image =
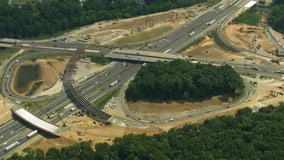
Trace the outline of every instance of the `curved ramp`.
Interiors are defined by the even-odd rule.
[[[55,131],[59,128],[58,127],[39,118],[35,116],[26,110],[22,108],[15,110],[13,110],[11,111],[21,119],[33,126],[39,129],[49,133],[53,135],[55,135]]]

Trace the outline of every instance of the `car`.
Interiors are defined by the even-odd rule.
[[[174,121],[174,119],[172,118],[170,118],[169,121]]]

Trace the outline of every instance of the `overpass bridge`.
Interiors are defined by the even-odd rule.
[[[60,128],[56,126],[41,119],[37,117],[23,108],[15,108],[17,109],[12,109],[12,112],[18,117],[29,124],[43,131],[56,136],[59,136],[57,135],[56,135],[56,131]]]
[[[72,78],[73,72],[74,72],[76,68],[76,64],[79,60],[82,55],[83,53],[84,55],[85,48],[78,48],[77,50],[70,59],[67,65],[64,73],[63,84],[65,92],[71,101],[80,109],[90,115],[90,117],[97,121],[101,122],[105,124],[111,124],[108,121],[112,116],[96,107],[91,103],[84,97],[76,86],[73,79]]]
[[[14,39],[7,38],[3,38],[1,39],[0,40],[0,48],[10,48],[14,46],[19,42],[22,40]]]
[[[170,54],[157,52],[149,51],[138,50],[128,49],[114,49],[109,53],[105,54],[104,57],[117,60],[127,60],[134,61],[147,62],[166,61],[170,61],[176,59],[181,59],[186,60],[190,59],[187,56],[174,54]]]

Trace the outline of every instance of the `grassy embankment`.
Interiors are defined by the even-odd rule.
[[[27,110],[31,112],[34,112],[40,109],[42,106],[47,105],[47,104],[52,102],[53,101],[55,100],[53,99],[46,99],[46,100],[34,102],[24,102],[20,103],[20,107],[21,106]]]
[[[0,61],[3,61],[8,58],[13,54],[17,52],[19,49],[17,48],[7,48],[5,49],[0,49]]]
[[[113,90],[114,91],[109,92],[101,97],[95,101],[93,102],[93,106],[94,105],[100,109],[103,109],[104,107],[107,103],[112,97],[116,97],[118,94],[121,88],[122,87],[119,87]]]
[[[249,9],[237,17],[233,20],[233,23],[238,24],[245,24],[257,26],[259,22],[260,18],[260,17],[257,12],[257,8],[253,7],[254,8]]]
[[[121,46],[136,43],[144,42],[155,39],[155,38],[159,37],[168,33],[172,30],[173,30],[173,27],[169,26],[164,26],[152,30],[139,33],[125,37],[119,39],[114,42],[114,45]]]
[[[227,51],[232,52],[239,52],[239,51],[223,42],[220,38],[217,33],[217,30],[213,30],[215,31],[211,31],[208,35],[209,37],[214,39],[214,41],[218,46]]]

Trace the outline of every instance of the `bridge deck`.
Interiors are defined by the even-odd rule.
[[[119,59],[129,60],[138,61],[150,62],[163,61],[168,61],[176,59],[188,59],[188,57],[186,56],[174,54],[159,53],[159,52],[146,51],[127,49],[113,49],[111,52],[105,55],[104,56],[108,58]]]
[[[58,127],[43,120],[35,116],[26,110],[22,108],[16,110],[12,110],[14,114],[18,116],[21,119],[25,121],[35,127],[39,129],[49,133],[54,134],[55,132],[58,128]]]

